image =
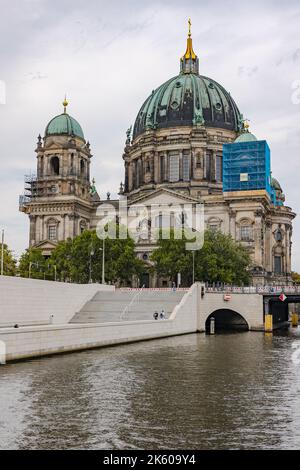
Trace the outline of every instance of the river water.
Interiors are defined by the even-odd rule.
[[[300,367],[292,359],[295,345],[300,347],[300,329],[268,336],[252,332],[207,336],[203,334],[183,336],[52,357],[0,366],[0,449],[232,449],[300,449]]]

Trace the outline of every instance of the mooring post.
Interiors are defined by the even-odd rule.
[[[210,320],[210,335],[214,335],[215,333],[215,319],[213,316]]]
[[[265,309],[265,323],[264,328],[265,326],[265,332],[273,332],[273,317],[271,313],[270,312],[269,299],[265,299],[264,301]]]
[[[292,327],[298,327],[299,319],[298,313],[297,312],[293,312],[292,315]]]

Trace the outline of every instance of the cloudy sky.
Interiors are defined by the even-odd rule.
[[[287,196],[287,204],[300,213],[299,187],[300,181],[300,0],[231,1],[221,0],[158,1],[136,0],[0,0],[0,103],[1,99],[1,82],[6,84],[6,104],[0,104],[0,228],[5,228],[8,242],[17,255],[26,248],[28,241],[28,218],[18,212],[18,197],[23,191],[24,174],[35,170],[35,146],[38,134],[42,134],[49,120],[62,112],[61,102],[66,91],[70,102],[69,111],[81,124],[87,138],[91,143],[94,156],[92,170],[100,194],[104,196],[108,190],[115,195],[123,176],[122,154],[126,130],[133,122],[142,103],[152,90],[179,72],[179,58],[184,52],[188,17],[192,17],[194,48],[200,58],[201,73],[218,81],[232,94],[244,116],[250,119],[252,131],[260,138],[268,141],[271,148],[273,173],[280,181]],[[294,268],[300,271],[300,217],[295,223],[293,254]]]

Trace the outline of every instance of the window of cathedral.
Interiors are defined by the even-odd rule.
[[[222,156],[218,155],[216,157],[216,181],[218,182],[222,182]]]
[[[84,176],[85,174],[85,161],[82,159],[81,158],[80,165],[80,172],[81,176]]]
[[[179,181],[179,155],[177,154],[170,154],[169,159],[170,163],[169,172],[169,181],[171,182],[175,182]]]
[[[206,171],[205,174],[206,179],[210,181],[211,179],[211,168],[212,152],[209,150],[206,151],[205,160],[205,167]]]
[[[58,157],[56,156],[55,156],[51,158],[50,164],[51,170],[51,174],[54,175],[58,176],[60,173],[60,162]]]
[[[277,274],[281,274],[282,272],[282,257],[280,256],[276,256],[275,254],[274,259],[274,272]]]
[[[281,242],[283,239],[283,235],[281,230],[279,229],[278,229],[275,234],[275,239],[277,242]]]
[[[248,225],[244,225],[240,227],[240,240],[243,241],[252,241],[253,236],[252,231],[252,226]]]
[[[48,228],[48,239],[52,241],[57,240],[57,226],[55,225],[50,225]]]
[[[183,169],[183,181],[187,181],[186,182],[190,180],[190,155],[188,151],[184,151],[183,156],[183,166],[182,171]]]
[[[215,233],[218,232],[219,228],[219,225],[215,224],[209,224],[209,226],[208,226],[211,231]]]
[[[86,229],[86,225],[85,221],[82,221],[80,224],[80,234],[82,234]]]

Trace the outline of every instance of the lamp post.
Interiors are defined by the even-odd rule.
[[[4,229],[2,229],[2,238],[1,255],[1,276],[3,276],[4,272]]]
[[[105,284],[105,236],[103,239],[102,257],[102,284]]]
[[[192,251],[193,259],[193,285],[195,282],[195,250]]]
[[[92,281],[92,258],[94,255],[94,251],[93,246],[92,244],[90,248],[90,252],[89,269],[89,282],[91,285]]]

